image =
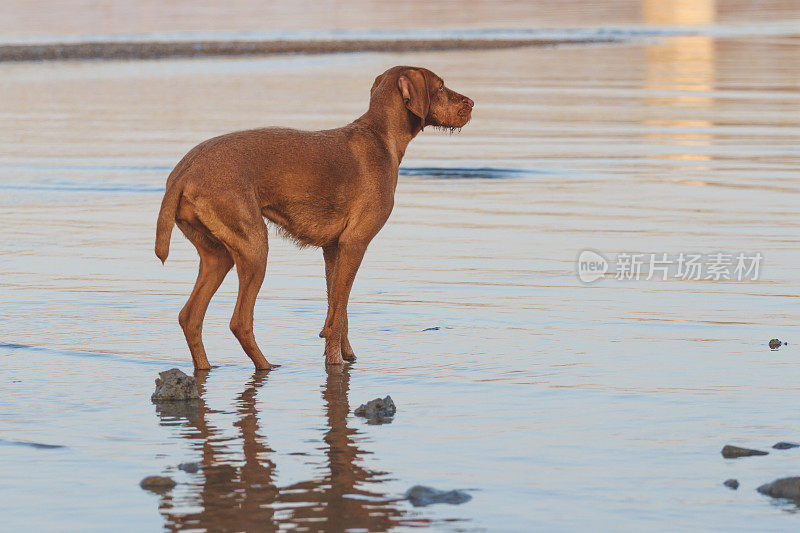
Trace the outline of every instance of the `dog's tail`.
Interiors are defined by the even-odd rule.
[[[175,218],[179,202],[183,191],[182,180],[177,180],[169,179],[158,217],[157,223],[155,245],[155,254],[161,261],[163,265],[168,256],[171,235],[175,222]]]

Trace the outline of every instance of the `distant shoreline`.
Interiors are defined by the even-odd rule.
[[[94,42],[27,44],[0,44],[0,62],[75,60],[135,60],[148,59],[289,54],[319,54],[357,52],[396,52],[501,49],[521,47],[548,47],[562,45],[614,43],[629,40],[616,36],[591,36],[591,37],[531,39],[527,38],[494,39],[482,38],[404,39],[305,40],[231,40]]]

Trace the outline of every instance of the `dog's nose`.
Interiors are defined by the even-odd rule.
[[[474,106],[474,101],[471,99],[467,97],[465,97],[465,100],[467,104],[468,104],[470,108],[473,108]]]

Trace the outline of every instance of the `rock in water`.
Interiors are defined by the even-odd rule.
[[[176,486],[176,482],[169,477],[161,476],[147,476],[140,483],[140,487],[144,489],[155,493],[162,494],[167,492]]]
[[[771,349],[778,349],[784,343],[778,339],[771,339],[768,344]]]
[[[727,480],[723,483],[723,485],[732,489],[733,490],[737,490],[739,486],[739,484],[738,480],[732,478]]]
[[[150,399],[154,402],[195,400],[199,399],[199,395],[195,378],[185,374],[176,368],[159,373],[160,377],[155,380],[156,389]]]
[[[455,490],[445,491],[441,491],[427,486],[416,485],[408,490],[405,494],[405,498],[409,500],[412,505],[417,506],[425,506],[437,503],[460,504],[464,503],[472,499],[470,495],[462,491]]]
[[[772,497],[789,499],[797,501],[800,500],[800,477],[789,477],[787,478],[782,478],[763,485],[757,488],[757,491],[761,493]]]
[[[772,448],[782,450],[800,447],[800,444],[789,442],[785,442],[781,441],[772,446]]]
[[[391,422],[396,412],[396,407],[391,397],[387,395],[384,399],[380,398],[372,400],[362,405],[355,409],[354,415],[366,418],[369,424],[381,424]]]
[[[188,473],[195,473],[199,471],[200,467],[199,463],[195,462],[185,462],[187,463],[182,463],[177,466],[178,469],[184,471]]]
[[[725,445],[721,452],[723,457],[728,459],[733,458],[737,458],[751,456],[759,456],[768,455],[768,452],[753,449],[743,448],[735,446],[729,445]]]

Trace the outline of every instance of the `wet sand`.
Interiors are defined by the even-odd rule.
[[[356,52],[413,52],[451,50],[471,50],[583,44],[620,41],[622,39],[610,37],[597,37],[584,39],[438,39],[434,40],[418,39],[388,40],[373,39],[369,40],[255,41],[118,42],[102,42],[19,45],[0,45],[0,61],[82,60],[91,59],[150,59],[180,57],[236,56],[287,54],[322,54]]]
[[[779,440],[796,441],[798,282],[798,169],[800,44],[795,34],[730,32],[577,47],[91,62],[24,62],[3,64],[0,146],[0,294],[0,368],[8,391],[0,402],[0,455],[5,465],[0,508],[8,529],[91,530],[283,529],[456,530],[792,530],[797,522],[796,505],[768,500],[755,487],[796,473],[797,450],[772,450],[768,456],[725,461],[719,454],[724,443],[767,450]],[[318,332],[325,313],[322,255],[271,236],[267,277],[256,307],[256,335],[271,361],[284,365],[267,376],[256,375],[227,328],[236,294],[236,277],[230,274],[210,306],[203,337],[214,369],[202,383],[202,403],[196,413],[158,409],[148,401],[159,370],[192,367],[176,318],[193,284],[198,261],[192,247],[176,233],[166,268],[152,255],[153,223],[169,169],[197,142],[222,132],[274,124],[312,129],[340,126],[363,112],[374,75],[394,64],[425,64],[477,102],[473,122],[455,136],[426,131],[408,147],[393,215],[366,255],[351,297],[350,336],[360,361],[338,373],[326,374]],[[765,259],[759,281],[578,281],[574,262],[583,248],[603,252],[760,251]],[[416,508],[398,498],[414,484],[469,490],[474,499],[463,505]],[[352,415],[353,407],[389,393],[399,408],[392,423],[374,427]],[[164,497],[143,491],[137,483],[148,475],[170,475],[180,484]],[[201,463],[196,474],[176,469],[186,461]],[[791,343],[771,352],[766,342],[777,337]],[[728,477],[740,480],[737,492],[721,485]]]

